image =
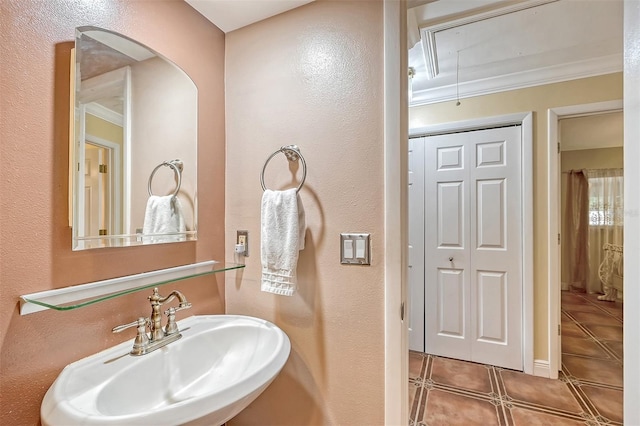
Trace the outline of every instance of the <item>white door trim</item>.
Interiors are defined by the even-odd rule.
[[[384,108],[383,112],[384,132],[384,284],[385,291],[384,302],[384,381],[384,424],[389,425],[405,425],[409,424],[408,403],[408,333],[407,322],[401,317],[406,298],[407,278],[407,212],[408,100],[408,81],[407,74],[408,64],[407,33],[406,22],[407,18],[406,1],[384,0],[383,5],[384,51]]]
[[[408,293],[407,300],[409,332],[408,343],[409,349],[425,353],[425,270],[424,266],[425,252],[424,238],[425,232],[425,218],[424,191],[425,187],[424,152],[425,145],[423,138],[409,138],[408,191],[408,247],[408,262],[407,277]]]
[[[522,324],[523,360],[524,372],[528,374],[534,374],[533,346],[534,342],[533,337],[534,326],[533,317],[533,151],[533,112],[524,112],[499,116],[482,118],[409,129],[409,137],[427,136],[473,130],[510,125],[522,125],[522,197],[523,225],[522,246],[523,262],[522,266],[523,280],[523,298],[522,303],[523,311]]]
[[[558,120],[574,116],[597,114],[623,110],[623,100],[615,100],[603,102],[567,106],[548,109],[548,159],[547,163],[548,177],[548,284],[548,334],[549,338],[548,347],[549,370],[548,377],[557,380],[560,367],[560,336],[558,332],[560,323],[560,297],[561,293],[560,246],[558,242],[558,236],[560,232],[561,209],[560,190],[560,179],[558,143]]]
[[[624,422],[629,425],[640,424],[640,406],[637,402],[640,395],[640,365],[632,360],[640,360],[640,335],[638,328],[640,321],[640,288],[637,284],[637,280],[640,275],[640,263],[635,260],[640,258],[640,190],[640,170],[638,166],[640,159],[640,88],[640,2],[629,0],[624,0],[624,7],[624,94],[624,176],[625,182],[624,205],[625,209],[624,226],[624,257],[633,260],[624,263],[624,276],[632,279],[625,282],[624,295],[625,303],[633,309],[624,309],[624,322],[626,326],[624,336],[624,359],[631,361],[624,364]],[[626,285],[630,282],[637,285]]]

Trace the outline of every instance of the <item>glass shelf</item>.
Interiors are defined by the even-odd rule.
[[[245,268],[244,264],[224,263],[213,261],[198,263],[122,277],[35,293],[20,296],[20,314],[24,315],[48,309],[63,311],[76,309],[135,292],[183,280],[231,270]]]

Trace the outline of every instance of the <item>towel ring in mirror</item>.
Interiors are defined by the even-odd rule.
[[[279,153],[284,153],[286,157],[290,162],[294,162],[300,160],[302,164],[303,172],[302,178],[296,190],[296,193],[300,191],[305,182],[307,171],[306,162],[299,149],[296,145],[287,145],[289,146],[284,146],[274,152],[269,156],[265,162],[260,176],[260,180],[263,191],[267,189],[264,182],[264,174],[267,166],[269,162],[273,157]]]
[[[172,197],[176,197],[180,190],[182,177],[183,162],[178,159],[175,160],[166,161],[156,166],[151,173],[148,182],[148,192],[149,196],[153,196],[152,189],[152,181],[154,176],[158,169],[163,166],[167,166],[174,170],[177,180],[177,185]]]

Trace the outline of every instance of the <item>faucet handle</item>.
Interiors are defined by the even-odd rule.
[[[182,304],[176,308],[172,307],[164,312],[168,317],[166,326],[165,327],[165,335],[175,334],[179,331],[175,319],[175,313],[180,310],[188,309],[192,306],[191,303],[186,302],[188,303]]]
[[[177,307],[172,307],[165,311],[164,310],[164,314],[170,317],[171,315],[175,315],[175,312],[182,310],[188,309],[192,307],[192,304],[188,302],[183,303],[185,304],[181,304]]]
[[[122,325],[117,326],[112,329],[113,334],[114,333],[118,333],[124,330],[135,326],[138,327],[146,327],[146,326],[148,319],[143,317],[141,317],[136,320],[130,323]]]
[[[118,333],[126,329],[133,327],[137,327],[137,334],[133,344],[133,347],[130,353],[133,355],[140,355],[144,353],[146,349],[149,344],[149,338],[146,332],[146,325],[150,322],[149,318],[141,317],[136,320],[136,321],[126,324],[114,327],[112,330],[113,333]]]

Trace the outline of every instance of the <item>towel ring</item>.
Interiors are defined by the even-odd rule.
[[[284,153],[286,157],[290,162],[294,162],[298,160],[302,161],[303,173],[302,178],[300,183],[296,190],[296,193],[300,191],[305,182],[307,171],[306,163],[304,158],[301,153],[299,148],[295,145],[287,145],[289,146],[284,146],[274,152],[269,156],[265,162],[260,176],[260,180],[263,191],[267,189],[264,182],[264,174],[267,166],[269,162],[273,157],[279,153]]]
[[[176,160],[166,161],[156,166],[151,173],[148,182],[148,192],[149,196],[153,196],[152,189],[152,181],[155,174],[158,169],[163,166],[167,166],[174,170],[177,180],[177,185],[172,197],[176,197],[180,190],[181,184],[183,166],[183,162],[177,158]]]

